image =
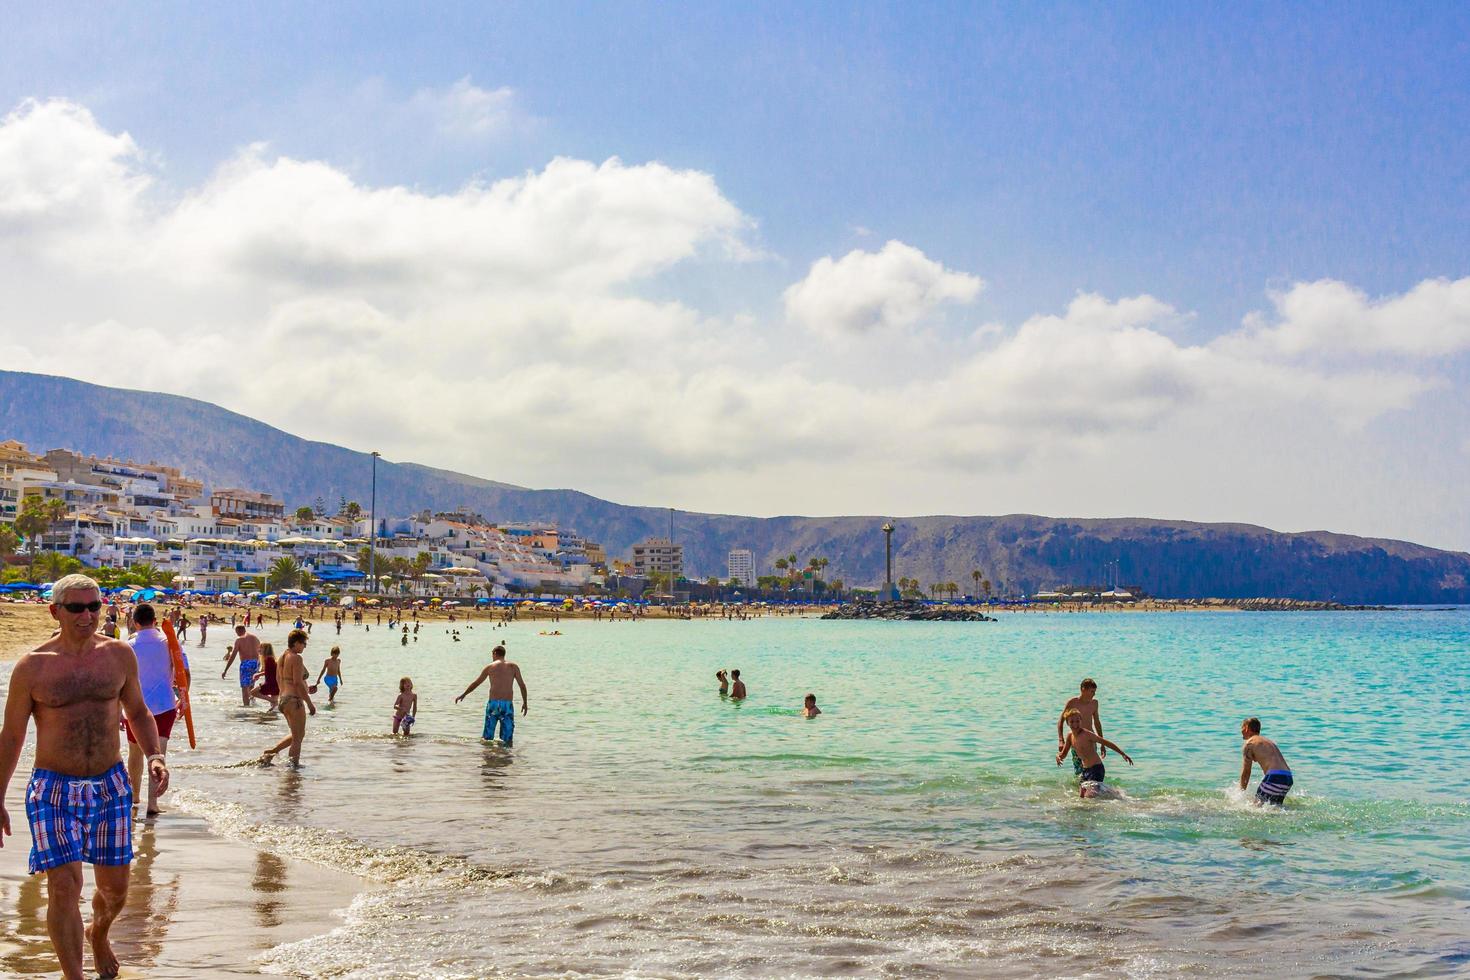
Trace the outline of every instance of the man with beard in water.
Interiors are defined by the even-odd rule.
[[[55,584],[50,612],[60,627],[56,635],[17,662],[11,674],[0,742],[0,846],[11,825],[2,800],[19,759],[31,716],[36,722],[35,767],[24,794],[32,841],[28,870],[47,875],[47,929],[65,979],[83,978],[83,941],[90,942],[97,973],[103,977],[117,977],[119,962],[108,941],[109,928],[125,904],[132,853],[132,789],[120,752],[119,719],[122,712],[147,756],[148,772],[159,796],[167,789],[169,778],[153,718],[144,699],[139,680],[137,659],[129,644],[96,633],[102,598],[96,582],[82,574],[67,575]],[[93,921],[84,930],[80,907],[83,882],[83,862],[94,865]]]

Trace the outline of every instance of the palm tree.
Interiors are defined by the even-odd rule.
[[[822,557],[818,559],[819,563],[819,571],[824,578],[826,569],[829,564],[829,559],[826,557]]]
[[[302,569],[295,559],[288,556],[283,556],[274,561],[270,567],[266,579],[268,588],[273,591],[295,588],[300,580]]]
[[[362,509],[359,503],[355,501],[348,501],[343,507],[342,514],[350,520],[357,520],[361,518]]]
[[[982,581],[981,586],[987,600],[990,598],[992,588],[992,584],[990,580],[986,579]]]
[[[65,517],[66,511],[66,503],[58,499],[47,500],[38,495],[32,494],[25,497],[14,522],[15,530],[25,537],[29,554],[28,577],[34,579],[36,558],[41,542],[41,538],[53,523]]]
[[[158,583],[161,577],[160,571],[150,562],[140,562],[129,567],[127,571],[127,578],[134,584],[143,588],[153,587]]]
[[[829,584],[834,593],[840,595],[845,587],[844,581],[840,579],[836,579]]]
[[[951,601],[954,601],[955,597],[959,590],[958,583],[951,581],[947,583],[946,589],[949,593]]]
[[[317,581],[316,577],[310,570],[303,568],[299,575],[296,587],[308,593],[317,591]]]
[[[974,583],[974,589],[977,596],[981,588],[982,573],[978,568],[971,571],[971,577]]]
[[[788,560],[785,558],[778,558],[774,563],[775,568],[781,575],[781,577],[786,577],[785,572],[788,567]]]
[[[4,565],[5,561],[19,551],[20,543],[20,537],[10,525],[5,523],[0,523],[0,568]]]
[[[416,591],[424,576],[433,563],[432,556],[427,552],[420,551],[415,556],[411,564],[410,573],[414,583]]]
[[[796,577],[798,566],[798,560],[796,554],[787,555],[787,561],[788,577],[793,579]]]
[[[79,560],[71,556],[52,551],[42,554],[37,565],[44,580],[53,582],[81,568],[82,564]]]

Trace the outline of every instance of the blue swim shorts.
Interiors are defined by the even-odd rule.
[[[254,675],[259,669],[259,661],[253,660],[239,660],[239,678],[241,687],[248,687],[252,685]]]
[[[323,677],[324,682],[330,691],[335,689],[338,685],[340,681],[338,676],[329,674]]]
[[[506,745],[512,744],[514,728],[514,703],[510,700],[488,700],[486,706],[482,739],[489,741],[495,738],[497,722],[500,729],[500,736]]]
[[[97,865],[127,865],[133,860],[131,837],[133,796],[126,768],[120,762],[102,775],[88,778],[76,777],[41,769],[34,770],[26,789],[25,806],[32,838],[28,870],[34,874],[79,861]]]
[[[1284,800],[1293,785],[1293,776],[1289,770],[1269,770],[1258,785],[1256,795],[1257,803],[1280,806],[1284,804]]]

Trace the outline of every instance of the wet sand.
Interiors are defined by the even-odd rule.
[[[122,977],[169,980],[260,975],[259,956],[279,944],[325,934],[343,923],[338,913],[364,888],[360,879],[219,838],[208,832],[204,819],[171,811],[154,821],[138,822],[134,832],[135,857],[127,906],[112,929],[113,947],[123,963]],[[25,869],[30,842],[22,801],[24,773],[17,773],[6,801],[14,831],[0,853],[0,976],[56,975],[57,967],[46,933],[44,876],[29,876]],[[83,903],[91,901],[92,877],[88,869]]]

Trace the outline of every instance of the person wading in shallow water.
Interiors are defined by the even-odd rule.
[[[513,684],[518,684],[521,692],[523,716],[528,710],[527,688],[517,664],[506,660],[506,648],[498,644],[492,651],[492,661],[454,702],[459,703],[482,683],[489,679],[489,689],[482,737],[486,742],[494,739],[498,724],[501,738],[507,747],[513,745],[514,723]]]
[[[0,847],[11,823],[2,801],[19,759],[31,717],[36,723],[35,767],[24,794],[31,835],[30,872],[47,874],[47,929],[65,979],[83,978],[84,941],[91,945],[95,969],[101,977],[116,977],[120,968],[107,934],[125,903],[132,852],[132,788],[120,754],[119,717],[123,713],[145,754],[157,797],[166,791],[169,779],[156,728],[139,683],[137,658],[129,644],[96,633],[102,603],[97,583],[83,575],[67,575],[54,585],[51,613],[60,626],[56,635],[17,662],[12,672],[0,736]],[[84,862],[94,865],[93,921],[84,928],[80,907]]]
[[[307,673],[302,656],[307,642],[306,631],[294,628],[287,636],[288,650],[280,659],[277,675],[280,691],[277,707],[290,728],[290,734],[276,745],[263,753],[259,761],[268,765],[281,750],[289,749],[288,754],[292,768],[299,768],[301,748],[305,736],[307,713],[315,715],[316,709],[311,700],[307,680]]]

